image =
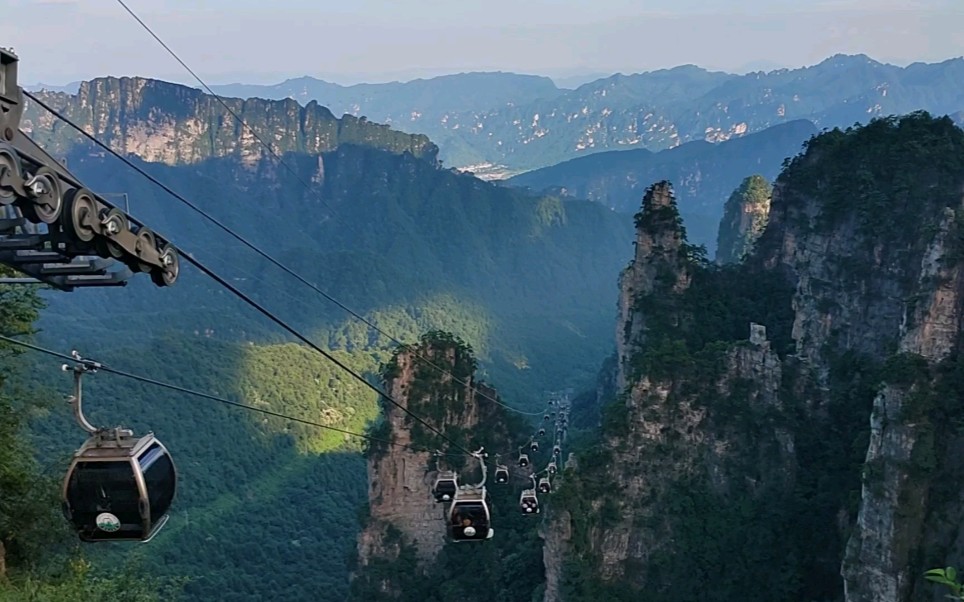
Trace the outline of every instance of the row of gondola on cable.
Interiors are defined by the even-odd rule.
[[[483,541],[493,538],[494,532],[492,525],[491,508],[486,487],[488,453],[481,449],[471,455],[480,462],[482,478],[478,484],[460,485],[458,472],[451,470],[438,470],[431,492],[436,502],[448,504],[446,508],[447,528],[450,537],[454,542]],[[549,494],[552,490],[552,478],[558,473],[558,464],[561,460],[561,444],[568,426],[568,404],[559,407],[559,415],[556,420],[556,434],[550,460],[544,469],[538,472],[530,472],[525,476],[532,481],[532,487],[521,490],[517,507],[521,513],[529,516],[541,513],[539,494]],[[520,449],[517,463],[520,468],[527,469],[531,467],[529,452],[538,453],[540,448],[537,438],[545,435],[546,429],[542,426],[524,447]],[[510,481],[509,466],[498,461],[500,456],[496,456],[494,479],[498,485],[507,485]],[[548,422],[557,412],[545,413],[544,421]],[[564,403],[549,401],[550,406],[556,403]]]
[[[83,415],[82,378],[84,374],[97,371],[102,365],[82,358],[74,351],[77,362],[74,366],[63,365],[63,369],[74,373],[75,393],[70,399],[77,422],[90,436],[72,458],[62,489],[63,513],[82,541],[150,541],[168,520],[168,511],[174,499],[177,485],[177,472],[168,449],[151,433],[139,438],[126,428],[97,428]],[[447,503],[448,532],[453,541],[484,541],[493,537],[490,506],[486,485],[488,453],[481,449],[471,455],[479,461],[482,473],[481,483],[472,485],[460,484],[457,473],[451,470],[438,472],[431,492],[438,503]],[[526,516],[541,513],[539,495],[552,492],[552,478],[557,474],[568,409],[563,406],[556,421],[556,433],[551,458],[544,470],[526,475],[532,482],[532,487],[521,491],[518,504],[519,511]],[[494,479],[497,484],[506,485],[511,481],[509,467],[499,462],[497,456]],[[530,441],[527,450],[536,454],[539,449],[536,437],[545,435],[545,429],[541,428]],[[518,460],[519,468],[530,468],[529,454],[521,450]]]

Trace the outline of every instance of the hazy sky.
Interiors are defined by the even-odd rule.
[[[692,63],[711,69],[741,72],[751,69],[814,64],[834,53],[862,53],[886,62],[938,61],[964,54],[964,0],[313,0],[125,0],[183,59],[211,83],[274,83],[288,77],[311,75],[343,83],[403,79],[472,70],[500,70],[560,76],[591,73],[636,72]],[[15,48],[21,59],[20,82],[58,84],[105,75],[139,75],[190,83],[190,78],[114,0],[0,0],[0,45]]]

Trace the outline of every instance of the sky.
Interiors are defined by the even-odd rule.
[[[344,84],[401,80],[468,71],[506,71],[547,75],[564,81],[567,77],[639,72],[688,64],[730,72],[812,65],[836,53],[865,54],[879,61],[903,65],[916,61],[935,62],[964,55],[964,0],[247,0],[124,0],[208,84],[243,82],[265,84],[308,75]],[[0,45],[14,48],[20,58],[20,84],[61,84],[94,77],[135,75],[193,84],[193,80],[115,0],[0,0]]]

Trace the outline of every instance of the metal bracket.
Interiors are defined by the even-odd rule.
[[[134,273],[146,271],[157,286],[171,286],[179,275],[178,250],[169,242],[83,185],[81,181],[19,129],[24,103],[23,91],[17,84],[18,57],[11,51],[0,48],[0,207],[6,208],[6,219],[0,219],[0,250],[30,250],[61,254],[55,266],[47,265],[35,271],[21,255],[0,254],[0,261],[33,277],[63,290],[71,290],[77,286],[120,286]],[[115,260],[128,269],[107,273],[107,267],[115,264]]]
[[[485,461],[488,455],[484,450],[484,447],[480,447],[480,449],[470,455],[479,460],[482,475],[482,479],[478,484],[473,487],[476,489],[484,489],[487,478],[487,467]]]
[[[92,435],[101,434],[106,429],[101,429],[92,425],[87,419],[83,413],[82,404],[83,397],[82,380],[82,376],[87,373],[96,373],[103,365],[92,360],[82,358],[76,350],[72,350],[71,355],[76,361],[75,365],[63,364],[61,369],[66,372],[71,370],[74,374],[74,394],[68,397],[68,402],[73,408],[75,418],[80,426],[86,431]]]

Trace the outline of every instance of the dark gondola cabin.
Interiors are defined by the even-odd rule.
[[[540,513],[540,509],[536,491],[533,489],[525,489],[520,496],[520,509],[522,513],[527,515]]]
[[[432,488],[432,493],[436,502],[444,502],[452,500],[458,490],[457,475],[454,471],[440,471]]]
[[[495,482],[501,484],[508,483],[509,477],[509,473],[507,467],[503,465],[498,465],[495,472]]]
[[[491,538],[495,532],[490,525],[490,515],[484,487],[480,490],[460,490],[451,506],[449,516],[449,535],[455,542],[472,541],[484,541]]]
[[[551,493],[551,484],[549,479],[545,477],[541,477],[539,481],[538,488],[540,493]]]
[[[533,441],[530,446],[531,451],[534,452],[538,452],[539,450],[539,446],[538,442]]]
[[[112,437],[98,435],[90,438],[75,454],[63,485],[63,509],[65,516],[83,541],[149,541],[168,520],[167,513],[175,496],[177,476],[174,464],[167,449],[151,434],[138,438],[133,437],[130,431],[121,431]]]
[[[528,455],[524,453],[520,453],[518,461],[518,465],[521,467],[527,467],[529,464],[529,460]]]

